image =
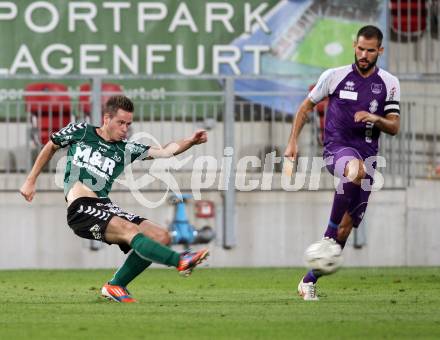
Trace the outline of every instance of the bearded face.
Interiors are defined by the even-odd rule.
[[[379,56],[383,51],[383,47],[380,47],[377,38],[367,39],[361,35],[354,44],[355,52],[355,63],[360,73],[365,74],[369,74],[376,64]]]

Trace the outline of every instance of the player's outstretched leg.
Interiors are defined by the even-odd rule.
[[[104,285],[101,291],[102,295],[110,300],[120,302],[136,302],[136,300],[132,298],[127,289],[127,285],[136,277],[143,272],[146,268],[150,266],[152,262],[151,261],[147,261],[141,258],[132,250],[127,257],[124,263],[116,272],[111,280]]]
[[[112,301],[123,303],[130,303],[137,302],[131,295],[124,284],[124,279],[131,278],[133,275],[136,276],[146,268],[144,267],[150,265],[152,261],[146,261],[139,257],[135,251],[131,252],[123,266],[115,275],[112,280],[104,285],[101,290],[102,296]],[[202,249],[195,252],[186,251],[178,255],[178,260],[176,267],[181,275],[187,277],[191,274],[193,269],[207,258],[209,254],[208,249]],[[125,269],[123,273],[121,273],[121,269]],[[129,267],[133,270],[134,271],[129,271]],[[128,262],[131,266],[126,266]]]
[[[304,300],[309,301],[317,301],[319,300],[317,292],[317,282],[320,277],[324,274],[317,270],[310,270],[300,281],[298,285],[298,293]],[[346,213],[343,218],[339,226],[336,241],[332,238],[324,237],[323,241],[327,241],[332,243],[332,244],[336,243],[340,245],[342,250],[343,249],[353,227],[353,222],[352,218],[350,214]]]
[[[136,225],[117,216],[114,216],[107,226],[105,233],[105,240],[109,243],[124,244],[129,244],[135,255],[133,255],[134,262],[139,261],[144,265],[149,261],[175,267],[186,276],[190,275],[195,267],[207,258],[209,253],[206,248],[196,252],[185,252],[180,254],[165,246],[147,237],[141,233]],[[126,288],[122,286],[118,286],[122,291],[121,295],[126,293]],[[105,296],[110,295],[103,292]],[[117,298],[112,301],[119,301]],[[144,261],[143,264],[140,259]],[[139,268],[140,271],[144,269]],[[122,295],[123,297],[128,295]]]
[[[204,261],[209,255],[209,253],[207,249],[201,249],[200,251],[194,252],[187,251],[181,254],[180,257],[179,263],[177,267],[178,272],[179,271],[181,275],[186,277],[190,275],[192,271],[196,266]]]
[[[204,261],[208,257],[209,253],[208,249],[203,249],[196,252],[189,252],[187,251],[180,254],[167,247],[160,244],[152,240],[140,233],[139,233],[132,238],[131,245],[132,249],[142,258],[146,260],[150,260],[154,262],[176,267],[178,271],[186,276],[190,275],[192,271],[196,266]]]
[[[169,266],[173,266],[177,268],[179,272],[187,271],[189,275],[194,268],[204,260],[206,259],[209,253],[207,249],[203,249],[197,252],[187,252],[180,254],[165,246],[147,237],[140,232],[137,226],[116,216],[114,216],[108,225],[105,234],[105,238],[108,243],[114,243],[119,244],[128,242],[131,248],[142,260],[163,264]]]
[[[358,153],[349,148],[344,148],[341,152],[336,154],[334,158],[334,164],[330,166],[330,172],[336,176],[340,177],[341,180],[335,193],[329,222],[325,232],[323,241],[336,242],[343,248],[348,234],[343,240],[339,237],[342,230],[341,225],[345,223],[352,223],[351,219],[348,213],[351,204],[360,193],[360,182],[365,176],[363,161],[357,158]],[[298,286],[298,293],[305,300],[316,301],[318,300],[316,288],[317,281],[323,274],[315,270],[310,270],[301,280]]]

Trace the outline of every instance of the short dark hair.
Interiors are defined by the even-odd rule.
[[[132,101],[127,97],[123,95],[113,95],[115,96],[111,96],[105,104],[103,110],[103,114],[109,113],[112,117],[116,114],[119,109],[121,109],[125,111],[133,113],[134,111],[134,105]]]
[[[357,41],[361,35],[367,39],[371,39],[376,38],[378,41],[378,46],[380,47],[382,43],[383,38],[383,34],[381,30],[377,27],[372,25],[368,25],[363,27],[358,31],[357,36]]]

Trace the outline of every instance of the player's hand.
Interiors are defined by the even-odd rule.
[[[36,186],[35,182],[28,179],[24,182],[24,183],[20,189],[20,192],[22,196],[26,199],[26,201],[30,202],[32,201],[36,191]]]
[[[357,111],[354,116],[354,120],[356,123],[363,122],[368,122],[375,123],[381,118],[377,115],[373,114],[366,111]]]
[[[283,174],[287,176],[287,177],[291,177],[293,175],[294,169],[294,162],[297,158],[298,152],[297,142],[289,142],[284,153],[283,166]]]
[[[289,142],[284,152],[284,157],[293,162],[294,161],[296,160],[298,152],[298,147],[296,142]]]
[[[197,129],[190,138],[190,140],[193,146],[194,145],[201,144],[207,142],[208,138],[207,133],[207,131],[202,129]]]

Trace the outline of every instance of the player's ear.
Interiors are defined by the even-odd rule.
[[[382,55],[384,52],[384,48],[382,45],[378,50],[379,55]]]
[[[111,114],[109,113],[104,113],[103,116],[103,123],[106,125],[110,122],[111,118]]]

